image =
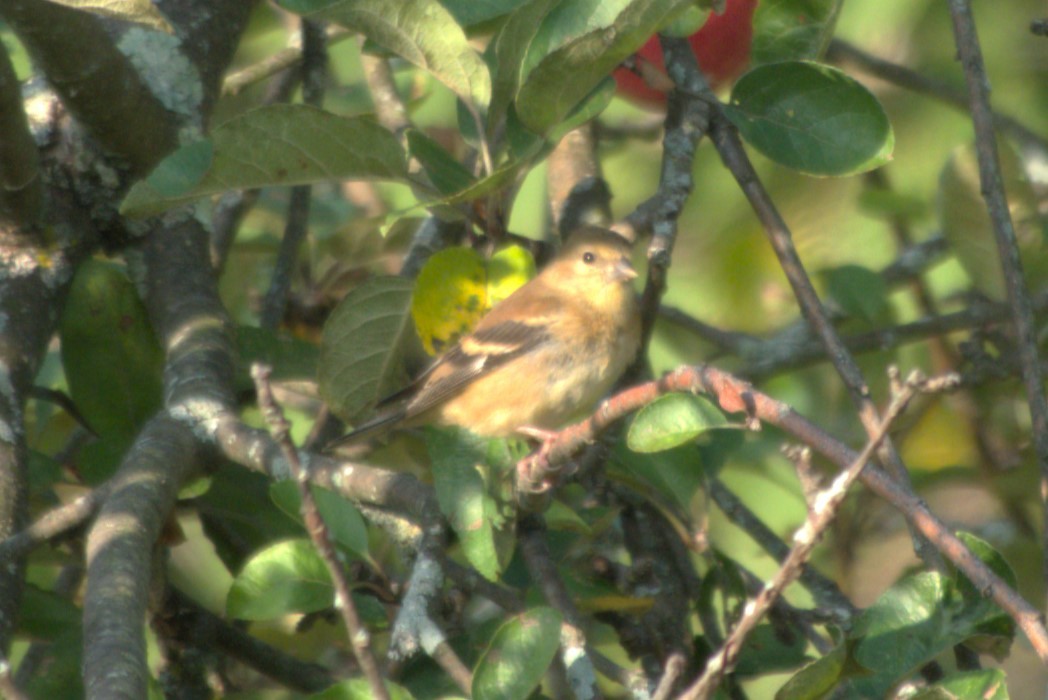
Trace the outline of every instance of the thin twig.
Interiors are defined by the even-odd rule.
[[[296,38],[292,45],[256,63],[228,75],[223,82],[221,91],[224,96],[236,95],[250,85],[265,79],[279,72],[297,65],[302,60],[303,50],[300,40]],[[353,35],[351,31],[342,27],[332,26],[326,30],[327,45],[333,45]]]
[[[651,700],[669,700],[677,682],[681,676],[686,667],[686,659],[680,654],[673,654],[666,661],[664,673],[651,697]]]
[[[424,534],[409,580],[407,591],[394,622],[388,655],[396,661],[407,660],[421,648],[440,665],[466,695],[470,695],[472,684],[472,674],[449,645],[446,634],[433,618],[431,610],[437,597],[443,590],[444,578],[441,565],[443,537],[429,538]]]
[[[538,586],[547,602],[561,613],[565,624],[562,634],[562,656],[569,681],[573,688],[585,688],[586,697],[598,696],[594,671],[596,663],[582,633],[582,618],[556,568],[548,547],[545,524],[539,516],[530,515],[521,519],[518,528],[521,551],[531,579]],[[600,669],[601,673],[625,685],[628,681],[626,672],[608,660],[602,659],[608,667]]]
[[[789,584],[797,579],[823,533],[833,521],[849,489],[882,441],[897,418],[923,383],[923,379],[915,373],[906,384],[903,391],[894,397],[880,425],[861,452],[849,466],[838,474],[831,486],[818,494],[803,525],[793,536],[794,545],[776,573],[756,597],[748,601],[743,615],[719,649],[710,656],[700,677],[680,698],[687,700],[704,700],[710,697],[726,674],[732,670],[746,639]]]
[[[102,502],[107,499],[112,482],[107,481],[69,503],[56,507],[45,513],[24,529],[0,542],[0,561],[14,560],[27,554],[36,547],[46,542],[53,541],[74,529],[83,525],[93,516]]]
[[[981,189],[991,219],[1006,286],[1032,424],[1033,439],[1040,475],[1043,520],[1042,545],[1045,549],[1042,570],[1048,576],[1048,403],[1044,391],[1044,378],[1038,352],[1031,300],[1027,292],[1023,270],[1019,257],[1019,249],[1000,170],[993,114],[990,109],[989,84],[978,39],[970,2],[966,0],[949,0],[956,43],[968,87],[970,108],[975,132]]]
[[[707,486],[707,492],[725,515],[752,538],[771,556],[781,564],[789,555],[789,547],[730,491],[719,479],[712,479]],[[840,590],[835,583],[807,564],[801,566],[800,577],[803,585],[811,591],[813,597],[821,610],[840,620],[841,624],[847,624],[857,612],[856,607]]]
[[[301,513],[307,529],[331,576],[336,593],[335,603],[340,612],[348,634],[355,657],[369,683],[372,696],[381,700],[388,700],[389,696],[377,663],[370,647],[370,634],[362,623],[351,596],[350,588],[329,532],[321,517],[309,483],[309,474],[300,461],[299,455],[290,439],[290,426],[276,402],[269,381],[270,369],[257,363],[252,368],[252,376],[255,382],[259,405],[274,437],[278,443],[291,471],[292,477],[297,485],[301,501]]]
[[[284,233],[271,277],[270,285],[263,300],[259,323],[263,329],[276,330],[283,319],[291,286],[293,272],[299,257],[299,249],[308,232],[308,225],[312,189],[310,185],[299,185],[292,188]],[[323,101],[328,59],[324,30],[316,23],[302,18],[300,29],[302,40],[302,61],[301,66],[304,104],[319,107]]]
[[[320,665],[303,661],[254,637],[235,625],[211,612],[177,589],[169,587],[164,597],[163,608],[156,616],[156,623],[162,625],[165,632],[177,641],[191,641],[193,645],[213,647],[270,678],[290,688],[304,692],[318,692],[331,685],[334,680],[328,671]]]
[[[877,410],[870,396],[868,386],[857,363],[846,348],[824,309],[793,242],[790,230],[759,178],[743,147],[738,133],[718,105],[711,119],[711,136],[723,162],[735,178],[764,227],[767,237],[792,288],[803,315],[824,346],[828,356],[848,390],[867,435],[872,436],[880,422]],[[882,443],[878,458],[893,477],[908,488],[909,474],[889,436]],[[942,568],[942,560],[931,546],[914,531],[913,536],[915,549],[919,557],[934,568]],[[711,91],[706,89],[705,97],[717,104]]]

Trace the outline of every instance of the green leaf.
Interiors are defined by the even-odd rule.
[[[494,46],[496,70],[493,81],[493,92],[488,114],[488,128],[491,132],[506,116],[508,108],[525,76],[524,61],[532,44],[536,39],[544,18],[557,3],[557,0],[529,0],[511,14],[493,41]]]
[[[967,700],[977,698],[981,700],[1010,700],[1004,671],[997,669],[983,669],[952,674],[938,683],[911,696],[911,700],[938,700],[942,698],[947,699]]]
[[[891,316],[891,307],[888,300],[889,289],[881,276],[868,268],[858,265],[844,265],[819,271],[825,281],[829,295],[834,299],[847,314],[873,324],[889,320]]]
[[[441,145],[418,129],[409,129],[406,133],[409,153],[419,161],[432,183],[442,194],[451,195],[468,188],[476,182],[474,176]]]
[[[91,12],[107,18],[140,24],[168,34],[173,33],[173,29],[166,19],[150,0],[49,0],[50,2],[83,11]]]
[[[762,66],[750,71],[737,82],[725,112],[747,141],[769,158],[783,165],[812,175],[841,176],[863,172],[879,167],[890,160],[894,144],[894,135],[886,114],[879,102],[864,86],[837,69],[810,62],[785,62]]]
[[[237,386],[243,389],[253,388],[254,383],[250,376],[250,367],[257,362],[264,363],[273,369],[272,377],[273,381],[312,380],[317,376],[319,349],[315,344],[269,330],[253,326],[242,325],[237,327],[236,336],[238,356],[240,360],[238,367]]]
[[[411,312],[415,327],[426,351],[432,355],[442,352],[464,334],[469,332],[489,309],[533,276],[535,268],[531,253],[518,246],[509,246],[497,252],[488,260],[472,249],[465,247],[449,248],[432,255],[420,272],[412,301]]]
[[[939,654],[957,644],[987,635],[1006,640],[1004,645],[996,644],[995,652],[1007,651],[1007,630],[995,627],[1003,614],[992,602],[984,598],[971,586],[933,572],[924,572],[906,577],[897,583],[859,617],[850,634],[855,641],[854,660],[874,673],[870,676],[851,680],[848,685],[852,693],[861,697],[879,697]],[[984,543],[966,536],[975,554],[1001,569],[1002,575],[1008,575],[1003,560]]]
[[[275,541],[300,537],[301,529],[274,506],[269,495],[270,478],[258,473],[242,469],[218,469],[212,474],[210,487],[204,495],[196,499],[193,505],[203,516],[201,520],[204,532],[227,569],[236,571],[242,568],[247,557]]]
[[[737,677],[745,678],[783,672],[798,667],[808,659],[805,652],[808,641],[792,629],[779,633],[772,624],[762,624],[757,626],[747,638],[738,658],[734,672]]]
[[[842,643],[825,655],[804,667],[789,679],[776,693],[775,700],[820,700],[826,697],[837,685],[844,672],[848,658],[848,643]]]
[[[104,440],[90,446],[100,470],[88,469],[85,475],[92,484],[104,479],[143,425],[162,406],[162,379],[163,353],[154,335],[145,309],[138,297],[133,284],[119,265],[88,259],[77,270],[59,326],[62,362],[72,399],[92,428]]]
[[[837,17],[844,0],[778,0],[774,2],[759,2],[754,16],[754,34],[751,52],[753,65],[790,60],[812,60],[820,58],[833,35]]]
[[[657,452],[670,449],[690,442],[705,432],[729,425],[728,421],[721,411],[706,398],[689,394],[673,393],[659,398],[641,409],[630,425],[627,441],[631,450],[644,453]]]
[[[32,584],[27,584],[24,588],[19,608],[17,626],[18,634],[40,640],[54,641],[62,637],[71,637],[79,643],[82,631],[81,627],[82,611],[67,598],[48,590],[44,590]]]
[[[409,313],[413,284],[411,280],[398,277],[375,277],[366,281],[346,295],[325,324],[322,336],[318,372],[318,388],[323,399],[334,413],[345,420],[353,422],[386,391],[403,382],[404,376],[399,376],[401,352],[412,331]]]
[[[625,59],[636,51],[662,26],[672,19],[689,4],[690,0],[579,0],[558,4],[546,14],[530,42],[519,36],[512,42],[515,48],[528,43],[516,99],[516,109],[521,122],[536,133],[545,134],[562,120],[585,98]]]
[[[1013,618],[1003,611],[990,599],[981,592],[959,569],[955,575],[954,581],[965,602],[965,617],[974,621],[975,629],[965,643],[977,652],[989,654],[1002,661],[1008,654],[1016,633],[1016,624]],[[967,532],[956,532],[958,538],[985,564],[1012,588],[1017,588],[1016,574],[1004,557],[985,541]]]
[[[660,29],[660,34],[676,38],[687,38],[699,31],[709,18],[710,12],[708,8],[700,7],[697,3],[687,7],[672,21]]]
[[[974,146],[967,144],[954,150],[941,171],[938,184],[937,211],[942,232],[974,286],[985,295],[996,300],[1003,300],[1006,296],[1004,279],[992,224],[981,190],[978,161]],[[1044,251],[1044,232],[1037,210],[1037,196],[1025,176],[1020,159],[1006,143],[1001,142],[998,150],[1003,185],[1005,189],[1010,213],[1014,222],[1024,271],[1028,279],[1043,279],[1048,272]]]
[[[260,551],[250,558],[235,579],[227,596],[226,611],[230,618],[246,620],[268,620],[290,613],[303,613],[314,612],[330,607],[333,602],[333,588],[329,573],[322,559],[308,539],[296,539],[277,543]]]
[[[349,680],[343,681],[331,686],[320,692],[309,696],[310,700],[371,700],[374,696],[367,678],[356,678]],[[391,700],[411,700],[414,698],[409,691],[403,687],[390,681],[383,681]]]
[[[520,245],[510,245],[497,250],[487,262],[487,294],[489,307],[495,306],[535,276],[536,272],[535,260],[530,251]]]
[[[22,690],[27,698],[48,698],[48,700],[80,700],[86,696],[82,683],[82,653],[83,643],[79,634],[60,636],[57,640],[47,646],[48,657],[46,666],[35,674]]]
[[[363,557],[368,554],[368,539],[366,526],[358,510],[348,501],[332,491],[316,486],[310,486],[320,514],[333,539],[340,545],[351,552]],[[282,511],[297,522],[302,523],[301,510],[301,501],[297,484],[290,479],[271,484],[269,491],[274,504]]]
[[[560,642],[560,629],[562,621],[560,614],[551,608],[539,607],[515,616],[499,628],[487,649],[478,662],[474,672],[472,694],[474,700],[525,700],[538,685],[553,659]]]
[[[857,622],[854,636],[860,639],[855,650],[855,659],[877,675],[873,678],[863,679],[861,687],[874,695],[881,695],[900,679],[919,667],[941,649],[951,647],[953,642],[942,633],[948,628],[947,602],[952,582],[936,573],[926,572],[905,578],[890,589],[865,611]]]
[[[426,432],[426,445],[431,458],[433,480],[439,505],[459,539],[466,558],[483,575],[490,580],[496,581],[511,558],[514,542],[513,502],[509,501],[515,456],[508,449],[505,441],[481,439],[465,430],[429,428]]]
[[[491,78],[486,64],[470,45],[465,33],[448,10],[435,0],[280,0],[280,6],[310,19],[332,22],[362,33],[371,41],[432,74],[460,97],[483,109],[488,105],[491,95]]]
[[[509,14],[525,3],[526,0],[441,0],[441,4],[450,12],[460,26],[470,28]]]
[[[972,552],[979,559],[1012,588],[1017,588],[1017,580],[1015,572],[1005,558],[988,543],[972,534],[967,532],[960,531],[955,534]],[[971,581],[963,572],[957,570],[955,578],[958,589],[969,603],[983,603],[989,606],[996,606]]]
[[[198,198],[232,189],[295,185],[342,179],[408,180],[404,152],[395,136],[369,118],[341,116],[309,106],[284,104],[261,107],[237,116],[213,130],[209,138],[183,147],[163,160],[149,176],[132,187],[121,206],[121,214],[138,217],[152,215]]]
[[[438,354],[447,348],[459,337],[472,329],[488,308],[486,290],[487,282],[486,267],[480,254],[468,247],[454,247],[440,251],[429,258],[420,272],[411,305],[411,315],[424,348],[432,355]]]

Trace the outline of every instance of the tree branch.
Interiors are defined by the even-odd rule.
[[[271,432],[291,470],[291,477],[297,486],[300,499],[300,509],[305,526],[330,575],[335,591],[335,607],[340,612],[354,655],[368,682],[372,697],[382,700],[389,700],[389,695],[371,648],[370,633],[362,623],[351,594],[349,583],[341,564],[330,533],[320,514],[309,483],[309,475],[300,462],[298,453],[290,437],[290,425],[275,401],[269,379],[271,369],[255,363],[252,368],[259,404]]]
[[[1042,572],[1048,576],[1048,403],[1044,391],[1044,379],[1039,356],[1031,302],[1026,287],[1017,240],[1003,184],[994,129],[994,117],[990,109],[989,94],[989,80],[986,74],[970,4],[967,0],[949,0],[955,37],[968,88],[970,109],[975,130],[981,189],[991,219],[1006,286],[1032,424],[1032,434],[1040,475],[1043,523],[1042,545],[1044,549]]]
[[[0,219],[11,225],[11,229],[2,226],[5,236],[11,232],[15,233],[13,243],[24,240],[27,234],[39,235],[35,231],[41,212],[43,194],[36,145],[30,133],[21,95],[20,86],[6,50],[0,47]]]
[[[114,155],[127,161],[135,175],[143,175],[178,143],[176,122],[150,90],[128,59],[114,44],[112,39],[95,16],[54,3],[31,0],[1,0],[0,14],[11,25],[51,84],[77,119]]]

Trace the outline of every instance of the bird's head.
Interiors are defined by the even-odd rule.
[[[586,226],[577,230],[570,236],[553,261],[542,273],[552,285],[587,296],[603,296],[602,291],[608,288],[621,289],[631,287],[632,280],[638,276],[630,261],[631,245],[626,239],[613,231],[592,226]]]

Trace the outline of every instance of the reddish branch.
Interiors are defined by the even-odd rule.
[[[601,404],[592,416],[559,432],[542,450],[523,459],[518,464],[518,489],[539,490],[550,488],[557,480],[564,464],[609,425],[666,393],[675,392],[702,393],[714,398],[727,413],[744,413],[748,423],[755,428],[762,422],[778,427],[843,469],[856,460],[856,452],[830,435],[785,404],[755,389],[749,384],[728,373],[709,366],[683,366],[658,380],[627,389]],[[913,491],[900,485],[875,465],[870,464],[860,473],[860,480],[872,491],[896,507],[914,528],[1017,622],[1042,660],[1048,662],[1048,634],[1040,613],[973,554]]]
[[[809,503],[809,514],[804,524],[794,535],[793,546],[774,576],[746,606],[743,615],[721,646],[708,658],[702,676],[680,697],[686,700],[705,700],[711,696],[725,675],[733,669],[746,639],[785,591],[786,587],[798,578],[824,532],[832,523],[849,489],[886,435],[894,422],[918,390],[923,390],[928,382],[915,373],[894,398],[885,415],[883,422],[859,455],[836,478],[830,487],[817,494]],[[951,376],[948,381],[938,383],[937,391],[948,388],[957,383],[957,376]]]

